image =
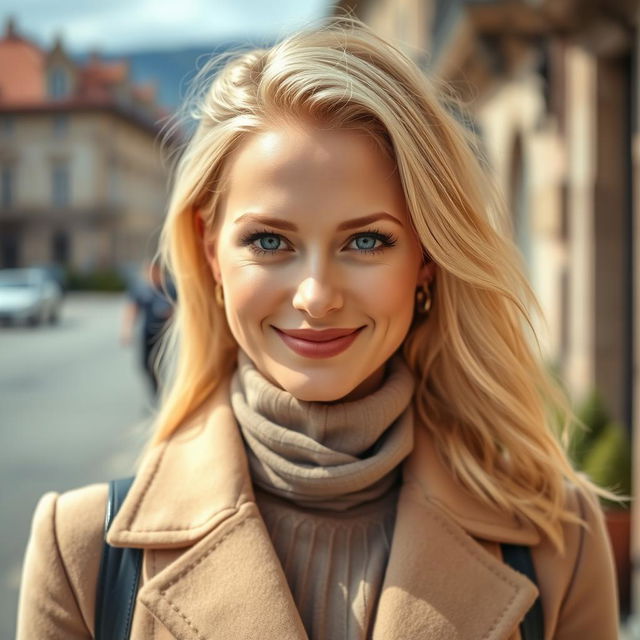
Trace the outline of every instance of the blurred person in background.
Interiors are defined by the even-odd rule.
[[[126,346],[132,343],[133,336],[137,328],[137,340],[139,348],[141,365],[154,397],[158,394],[158,370],[156,364],[159,341],[168,322],[172,316],[176,299],[175,287],[170,279],[163,279],[163,271],[158,261],[152,261],[144,266],[140,273],[140,277],[134,279],[128,291],[129,298],[124,311],[120,337],[121,344]]]
[[[563,433],[573,422],[570,404],[529,338],[532,309],[541,312],[482,166],[472,139],[414,63],[359,22],[347,20],[289,36],[273,47],[236,55],[212,80],[205,66],[193,113],[199,125],[179,162],[160,252],[174,279],[179,299],[169,343],[177,349],[175,374],[163,395],[153,434],[129,491],[105,535],[110,548],[140,549],[142,572],[126,596],[127,635],[135,640],[172,638],[326,640],[472,639],[501,640],[611,640],[617,636],[618,608],[613,562],[598,496],[620,499],[573,469],[550,415],[563,416]],[[49,637],[94,638],[109,599],[96,601],[108,485],[96,484],[60,494],[46,493],[36,510],[24,565],[18,620],[18,640]],[[513,551],[530,559],[526,569],[514,569]]]

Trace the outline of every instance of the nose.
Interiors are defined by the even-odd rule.
[[[341,307],[343,303],[343,298],[341,292],[334,286],[325,280],[321,282],[318,278],[312,277],[308,277],[299,284],[293,299],[293,304],[294,308],[303,311],[311,317],[320,318],[332,311]]]

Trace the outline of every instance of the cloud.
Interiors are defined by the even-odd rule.
[[[4,0],[5,15],[16,16],[18,30],[38,40],[44,45],[50,45],[56,34],[62,34],[66,46],[73,51],[84,51],[96,48],[106,52],[122,50],[130,51],[148,48],[168,48],[208,43],[227,38],[266,36],[277,36],[326,14],[330,0],[184,0],[111,0],[107,2],[80,0],[66,0],[56,3],[46,0]]]

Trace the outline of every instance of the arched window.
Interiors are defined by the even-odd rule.
[[[69,92],[69,79],[67,71],[63,68],[59,67],[55,67],[49,71],[48,80],[48,92],[50,98],[59,99],[66,97]]]

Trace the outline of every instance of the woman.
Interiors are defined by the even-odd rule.
[[[171,344],[178,355],[151,442],[129,494],[108,531],[109,544],[145,550],[131,638],[400,638],[517,640],[521,620],[539,596],[544,614],[544,639],[613,639],[617,632],[617,600],[613,566],[597,495],[612,495],[574,472],[549,422],[553,410],[572,420],[567,404],[530,344],[528,307],[536,304],[511,241],[500,228],[501,214],[462,127],[440,104],[421,72],[400,53],[357,23],[337,22],[327,28],[293,35],[269,50],[252,51],[229,62],[198,98],[198,128],[180,160],[161,247],[179,293]],[[94,485],[60,495],[48,493],[38,505],[26,558],[19,616],[19,638],[91,638],[106,486]],[[530,546],[538,585],[502,561],[502,543]]]

